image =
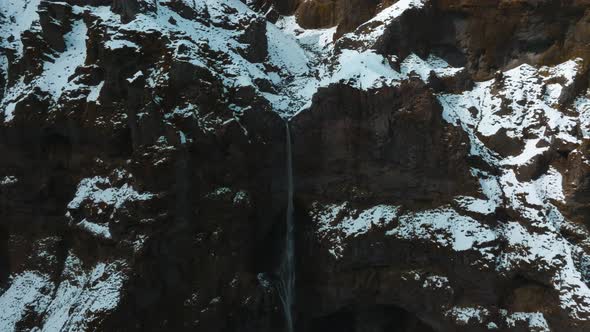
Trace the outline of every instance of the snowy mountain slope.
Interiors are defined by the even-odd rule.
[[[206,2],[192,9],[196,18],[186,18],[175,12],[167,2],[162,2],[155,12],[140,13],[134,20],[126,24],[120,24],[121,17],[112,13],[105,7],[85,7],[75,6],[71,9],[74,15],[88,15],[93,19],[102,19],[98,26],[106,30],[103,40],[105,49],[115,53],[121,49],[129,48],[141,53],[141,47],[129,40],[135,34],[157,32],[160,37],[176,40],[166,47],[176,61],[184,61],[208,71],[221,81],[226,91],[238,94],[242,91],[254,88],[254,93],[262,97],[278,112],[290,114],[308,104],[317,88],[344,80],[359,80],[358,85],[367,88],[404,79],[411,70],[424,71],[423,64],[404,60],[401,74],[390,68],[385,57],[375,54],[370,45],[376,43],[385,26],[409,8],[419,8],[420,2],[402,1],[382,12],[371,21],[360,27],[358,31],[344,37],[360,41],[368,46],[368,50],[334,50],[331,39],[335,29],[312,31],[300,35],[301,28],[293,21],[294,17],[284,17],[276,25],[269,23],[260,25],[258,16],[243,4],[237,1]],[[50,59],[43,63],[43,72],[30,83],[15,84],[7,90],[3,102],[6,120],[11,120],[15,106],[25,93],[39,87],[42,93],[46,92],[55,100],[59,99],[65,91],[84,88],[76,83],[75,68],[92,65],[86,62],[83,36],[87,35],[86,26],[78,21],[64,37],[67,48],[62,54],[46,54]],[[12,34],[17,34],[24,27],[33,28],[37,19],[31,9],[36,3],[32,3],[24,8],[23,16],[27,19],[18,20],[7,29]],[[268,48],[259,52],[268,53],[268,60],[263,63],[250,59],[246,51],[248,47],[241,29],[258,36],[253,38],[258,44],[250,44],[249,48]],[[24,46],[18,38],[13,42],[4,45],[5,53],[16,52],[17,56]],[[364,26],[375,26],[379,27],[369,34],[364,31]],[[7,12],[6,17],[16,18],[22,13]],[[98,92],[92,87],[86,87],[90,97]],[[325,57],[336,58],[328,63],[318,60]],[[431,63],[438,61],[443,68],[448,67],[444,61],[432,59]],[[230,104],[238,112],[245,106]],[[157,76],[158,65],[150,70]],[[209,20],[205,25],[204,16]]]
[[[565,178],[572,168],[587,167],[567,161],[568,155],[585,154],[585,126],[583,102],[575,101],[576,94],[583,96],[587,93],[579,88],[585,84],[584,60],[578,58],[553,66],[533,66],[525,64],[496,74],[496,79],[478,82],[462,93],[437,93],[445,121],[462,129],[468,135],[470,150],[466,157],[479,161],[469,171],[481,183],[477,196],[465,195],[450,197],[450,203],[431,209],[407,212],[408,207],[395,200],[388,200],[388,204],[368,208],[356,198],[343,202],[324,198],[311,202],[310,216],[316,225],[317,238],[335,259],[358,265],[358,252],[393,241],[387,237],[408,241],[423,241],[425,245],[468,254],[470,270],[492,271],[508,278],[515,275],[525,276],[554,290],[563,315],[580,322],[587,322],[589,305],[586,235],[575,238],[567,235],[571,229],[585,229],[567,207],[573,191]],[[511,308],[489,307],[475,299],[464,300],[474,304],[472,308],[443,303],[436,313],[461,311],[464,317],[455,317],[455,323],[461,326],[509,329],[519,326],[542,330],[552,330],[542,312],[510,313]],[[383,76],[383,86],[394,86],[413,74],[428,84],[431,77],[457,77],[466,68],[455,68],[435,57],[424,60],[414,54],[402,61],[398,72],[391,68],[382,56],[372,53],[382,68],[372,71],[376,66],[361,67],[359,74],[363,79],[356,87],[379,93],[378,85],[369,77],[374,71]],[[388,22],[403,12],[400,7],[419,7],[425,4],[400,1],[336,43],[370,49],[356,54],[367,54],[387,28],[374,22]],[[346,63],[348,50],[342,47],[340,64],[344,69],[372,62],[365,57],[354,57]],[[461,277],[451,270],[444,277],[461,288]],[[376,207],[401,211],[391,214],[374,213]],[[485,316],[476,308],[485,308]],[[312,124],[302,119],[302,126]]]

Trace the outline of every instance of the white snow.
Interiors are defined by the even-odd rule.
[[[481,187],[481,191],[485,198],[485,199],[466,196],[460,196],[456,198],[456,202],[464,209],[468,211],[483,214],[485,215],[493,213],[502,203],[502,197],[503,193],[499,182],[496,177],[492,176],[486,172],[475,169],[472,169],[472,175],[478,179]]]
[[[351,38],[360,41],[364,42],[369,45],[377,41],[379,37],[381,37],[387,28],[392,22],[406,11],[406,10],[414,8],[422,8],[428,0],[399,0],[394,4],[384,9],[373,18],[360,26],[353,32],[346,35],[345,37]]]
[[[447,247],[457,251],[462,251],[476,249],[483,251],[488,247],[490,242],[496,240],[496,234],[490,227],[475,220],[467,216],[460,215],[454,210],[449,207],[442,207],[437,209],[403,215],[399,217],[399,226],[387,232],[387,235],[409,240],[420,240],[435,243],[443,247]]]
[[[78,209],[84,201],[89,201],[95,204],[103,203],[107,205],[119,208],[129,201],[143,201],[151,199],[154,195],[150,193],[140,193],[134,190],[130,185],[126,183],[119,187],[113,187],[109,178],[102,177],[96,176],[97,177],[83,179],[79,184],[74,198],[70,202],[67,207],[70,209]]]
[[[231,194],[232,193],[232,189],[227,187],[219,187],[217,188],[211,192],[205,195],[205,197],[214,199],[223,198],[223,197]]]
[[[529,65],[522,65],[503,74],[504,79],[501,83],[494,80],[477,83],[473,90],[467,91],[460,95],[441,95],[439,99],[444,107],[444,117],[451,123],[459,123],[469,133],[478,133],[484,136],[491,136],[497,133],[500,128],[507,129],[507,136],[514,138],[523,137],[524,129],[540,138],[544,137],[547,130],[560,132],[559,138],[569,141],[576,142],[573,132],[576,125],[576,119],[561,112],[553,107],[553,103],[548,103],[543,97],[544,81],[563,79],[567,83],[574,84],[565,79],[571,76],[569,72],[560,74],[552,68],[537,69]],[[470,115],[469,107],[474,107],[479,111],[477,116]],[[496,96],[493,91],[499,83],[503,84]],[[542,77],[542,73],[552,73],[553,76]],[[502,106],[502,99],[509,101],[508,105]],[[566,67],[571,71],[571,62]],[[505,112],[505,107],[509,108],[510,112]],[[486,145],[476,141],[477,145]]]
[[[339,56],[337,68],[329,79],[322,81],[322,85],[326,86],[332,83],[343,82],[362,89],[366,89],[378,87],[382,85],[393,85],[395,81],[400,81],[402,77],[399,73],[392,69],[386,58],[372,51],[365,51],[361,52],[354,50],[343,50]]]
[[[127,265],[124,261],[104,262],[99,262],[89,269],[85,269],[80,259],[70,252],[66,260],[59,284],[55,285],[50,277],[37,271],[26,271],[11,277],[10,287],[0,295],[0,331],[15,331],[17,322],[21,321],[28,313],[32,313],[35,317],[44,317],[37,331],[43,332],[64,331],[86,331],[96,319],[102,319],[117,306],[120,300],[122,287],[128,277],[120,271]]]
[[[39,310],[47,300],[46,296],[53,290],[53,285],[48,276],[35,271],[26,271],[11,278],[10,286],[5,292],[0,295],[0,331],[15,331],[16,324],[23,318],[29,310]]]
[[[563,85],[566,86],[570,86],[575,83],[575,78],[578,76],[584,60],[580,58],[576,58],[552,67],[548,66],[544,66],[539,69],[541,75],[546,76],[544,80],[546,82],[558,77],[564,80]]]
[[[390,61],[396,61],[395,57],[388,59],[376,53],[368,47],[357,49],[342,49],[336,52],[333,37],[336,31],[336,27],[328,29],[303,29],[296,22],[295,17],[283,17],[277,24],[283,34],[277,33],[276,28],[269,24],[268,29],[270,60],[294,75],[291,82],[286,85],[282,96],[267,94],[263,94],[279,112],[292,116],[309,107],[314,94],[319,88],[342,82],[360,89],[366,90],[383,86],[396,86],[413,72],[417,72],[424,80],[428,80],[428,74],[432,71],[440,77],[452,76],[459,72],[463,68],[454,68],[440,58],[431,55],[425,61],[412,53],[402,64],[402,72],[398,72],[391,67]],[[425,2],[421,0],[401,0],[379,13],[376,17],[362,25],[354,32],[347,34],[341,38],[353,39],[369,45],[376,40],[393,20],[410,8],[421,8]],[[290,65],[285,65],[281,59],[287,59]],[[276,41],[280,41],[276,47],[272,44]],[[296,104],[290,101],[297,100]]]
[[[563,201],[564,197],[562,189],[562,175],[551,166],[546,173],[536,180],[529,182],[519,182],[514,171],[510,169],[506,170],[498,179],[504,194],[514,209],[520,212],[522,216],[527,218],[531,221],[543,224],[547,221],[539,217],[545,215],[553,206],[552,201]]]
[[[366,233],[374,227],[381,227],[386,225],[397,217],[399,207],[395,206],[378,205],[361,212],[356,217],[350,215],[343,219],[340,226],[346,237],[351,236],[358,236]]]
[[[17,82],[10,88],[5,91],[4,99],[0,103],[0,112],[3,108],[3,112],[5,116],[5,121],[10,122],[14,117],[14,112],[18,103],[28,95],[23,95],[27,88],[25,84],[22,78]]]
[[[128,82],[131,83],[135,82],[138,78],[143,77],[144,75],[142,71],[139,71],[134,74],[134,75],[127,79]]]
[[[2,21],[0,21],[0,38],[3,42],[2,46],[16,51],[17,58],[18,57],[22,56],[23,48],[21,37],[22,33],[33,28],[34,23],[39,21],[39,17],[37,10],[41,0],[2,0],[0,3],[0,20],[2,16],[4,16]],[[9,37],[13,37],[14,41],[8,43]]]
[[[485,263],[503,273],[524,269],[555,270],[550,281],[558,293],[562,305],[574,318],[584,319],[590,315],[590,291],[573,259],[576,248],[560,235],[560,228],[568,223],[557,207],[564,202],[563,175],[553,166],[533,180],[519,180],[520,171],[533,164],[536,158],[549,150],[547,143],[581,143],[581,138],[590,138],[590,102],[588,96],[579,96],[570,110],[564,111],[557,106],[572,88],[581,68],[582,59],[574,59],[555,66],[535,67],[524,64],[498,75],[499,79],[477,82],[472,90],[457,94],[438,95],[446,121],[463,129],[469,137],[472,157],[480,157],[496,173],[473,167],[472,174],[479,179],[481,190],[476,196],[457,196],[451,204],[428,210],[405,213],[395,202],[359,209],[346,202],[315,203],[310,215],[318,228],[318,237],[330,244],[329,252],[337,258],[344,254],[347,240],[372,232],[380,232],[399,239],[429,243],[451,250],[479,254]],[[157,31],[170,38],[170,50],[174,60],[185,61],[210,72],[221,80],[225,90],[253,86],[280,114],[290,116],[309,107],[314,94],[319,88],[340,82],[365,90],[382,86],[396,86],[413,75],[426,82],[432,73],[441,78],[456,75],[465,68],[455,68],[433,54],[423,59],[412,53],[404,59],[382,56],[371,49],[392,23],[408,9],[424,7],[426,0],[400,0],[342,38],[361,43],[356,49],[337,48],[333,37],[336,29],[302,29],[293,17],[283,17],[276,24],[266,23],[269,56],[262,64],[248,62],[238,51],[246,46],[239,41],[240,33],[231,27],[253,21],[258,16],[238,0],[184,1],[201,12],[207,7],[213,25],[185,19],[165,6],[158,6],[157,13],[141,13],[127,25],[107,7],[73,6],[76,16],[85,11],[102,19],[108,40],[104,46],[109,51],[128,47],[140,51],[141,46],[127,39],[136,32]],[[118,272],[118,263],[98,263],[88,271],[72,254],[64,272],[65,280],[60,284],[51,305],[43,292],[54,287],[45,275],[30,271],[14,276],[10,288],[0,296],[0,330],[10,330],[27,309],[47,303],[46,330],[81,330],[96,313],[108,311],[116,306],[125,277]],[[78,16],[65,40],[67,50],[47,55],[52,59],[43,63],[43,73],[28,83],[21,79],[6,91],[0,106],[8,122],[13,118],[16,105],[37,87],[50,93],[53,102],[68,96],[64,92],[76,89],[75,69],[85,64],[87,26]],[[79,209],[86,203],[121,208],[129,201],[149,201],[155,194],[138,192],[130,184],[97,175],[81,181],[68,209]],[[3,47],[22,55],[21,33],[29,29],[38,29],[36,10],[40,0],[3,0],[0,4],[0,38]],[[243,108],[233,105],[237,117],[224,121],[203,117],[195,105],[187,103],[165,115],[165,119],[194,117],[205,131],[238,120]],[[523,150],[506,158],[484,142],[502,129],[510,139],[522,140]],[[171,80],[165,68],[156,64],[127,78],[130,84],[145,75],[148,88],[165,87]],[[486,308],[456,306],[446,312],[457,322],[485,322]],[[523,320],[532,328],[544,330],[548,326],[541,313],[505,313],[509,327]],[[491,215],[499,208],[506,208],[518,214],[520,218],[493,225],[478,221],[471,215]],[[76,222],[76,226],[100,238],[111,239],[110,226],[85,218]],[[249,202],[248,192],[222,187],[211,192],[207,197],[232,199],[236,205]],[[445,277],[433,276],[426,279],[423,286],[429,288],[445,287],[450,282]],[[87,102],[97,102],[105,82],[89,88]],[[263,92],[254,84],[258,79],[270,82],[273,92]],[[18,179],[8,176],[0,179],[0,185],[13,185]],[[190,141],[182,130],[176,130],[182,145]],[[3,52],[0,56],[0,68],[5,71],[7,62]],[[221,58],[213,61],[206,48]],[[488,323],[488,328],[498,328],[494,323]],[[506,243],[500,251],[497,242]],[[164,97],[154,96],[157,103]],[[399,72],[391,66],[399,64]],[[14,42],[7,41],[12,34]]]
[[[579,122],[584,136],[584,115],[587,111],[587,105],[584,97],[577,99],[574,105],[575,111],[580,115],[580,119],[567,112],[563,112],[557,106],[564,90],[570,88],[580,68],[580,61],[576,59],[557,66],[536,68],[528,65],[522,65],[502,74],[500,79],[477,83],[472,91],[467,91],[459,95],[449,94],[438,96],[444,109],[443,116],[448,122],[461,127],[468,135],[471,141],[471,154],[480,157],[491,166],[499,170],[498,175],[492,176],[481,170],[471,170],[479,179],[486,199],[461,197],[457,200],[462,208],[481,213],[490,213],[503,203],[518,213],[522,221],[510,221],[494,229],[498,237],[507,243],[496,260],[496,268],[501,272],[513,271],[521,269],[536,269],[553,274],[552,284],[560,295],[561,306],[575,319],[587,319],[590,315],[590,291],[573,261],[573,252],[577,249],[561,235],[560,230],[567,222],[555,204],[562,204],[565,199],[562,174],[552,166],[535,180],[518,181],[517,173],[520,167],[530,165],[534,158],[548,150],[547,144],[541,145],[541,139],[550,142],[556,140],[573,143],[579,143],[575,128]],[[481,137],[494,135],[501,129],[507,129],[506,133],[512,139],[518,140],[523,137],[524,149],[518,155],[502,158],[500,154],[487,147]],[[508,316],[509,325],[518,320],[525,320],[537,330],[544,331],[547,325],[541,314],[519,314]],[[478,112],[472,112],[469,108],[475,108]]]
[[[104,43],[105,48],[110,50],[114,50],[126,48],[130,48],[139,51],[140,47],[140,46],[128,40],[122,39],[112,39]]]
[[[263,287],[268,289],[272,287],[271,281],[270,281],[264,273],[258,273],[257,275],[257,279],[260,285]]]
[[[529,165],[535,157],[549,150],[547,146],[540,145],[542,139],[549,141],[555,138],[570,142],[578,142],[577,138],[573,136],[577,120],[546,103],[542,96],[544,81],[563,82],[558,84],[573,84],[573,78],[579,67],[577,61],[570,61],[562,65],[538,69],[524,64],[503,74],[504,79],[496,96],[493,91],[499,83],[493,80],[476,84],[474,89],[459,95],[442,95],[438,97],[444,109],[443,117],[450,123],[460,126],[468,135],[471,141],[471,154],[480,157],[489,164],[502,170],[500,175],[493,177],[475,169],[474,174],[479,177],[484,176],[486,183],[480,181],[482,188],[492,186],[495,190],[487,194],[489,205],[479,200],[475,201],[476,206],[467,206],[471,203],[465,200],[462,204],[468,209],[475,210],[480,212],[491,211],[500,203],[499,197],[506,196],[511,206],[531,221],[545,223],[549,210],[553,210],[552,201],[563,201],[562,175],[552,167],[536,181],[520,183],[515,175],[518,167]],[[507,129],[507,135],[516,140],[523,136],[525,131],[534,137],[524,140],[524,149],[519,155],[503,158],[496,152],[486,146],[480,137],[495,135],[500,128]],[[501,98],[508,100],[509,106],[502,106]],[[477,114],[472,114],[469,108],[477,108]]]
[[[66,50],[62,53],[58,53],[49,61],[44,62],[43,66],[44,70],[43,74],[39,78],[37,84],[43,90],[49,92],[54,99],[58,99],[64,91],[76,87],[70,85],[70,78],[78,67],[84,65],[86,57],[86,42],[87,28],[85,23],[81,20],[73,22],[72,31],[65,35],[64,38],[66,45]]]
[[[526,144],[522,153],[519,155],[507,158],[501,161],[500,164],[505,165],[524,165],[530,162],[532,159],[534,157],[541,154],[546,151],[549,150],[549,146],[537,147],[541,139],[537,138],[535,139],[526,140]]]
[[[82,20],[73,21],[71,31],[64,36],[64,40],[66,45],[66,50],[63,52],[52,51],[53,53],[48,55],[49,59],[43,62],[43,72],[37,76],[29,83],[25,83],[22,77],[5,91],[4,97],[0,102],[0,111],[2,108],[6,118],[5,121],[11,121],[14,117],[14,111],[17,103],[33,92],[34,87],[39,87],[40,89],[49,93],[51,98],[54,102],[58,100],[64,92],[80,87],[73,82],[72,76],[74,75],[76,68],[84,65],[86,57],[86,40],[87,28],[85,24]],[[29,1],[27,6],[38,5],[38,1]]]
[[[66,260],[65,266],[61,278],[61,282],[57,288],[50,305],[47,307],[41,331],[45,332],[60,331],[76,331],[87,330],[94,320],[103,318],[105,314],[115,309],[121,298],[121,290],[127,277],[121,273],[121,267],[126,264],[122,261],[117,261],[110,263],[99,262],[89,270],[85,270],[79,258],[70,253]]]
[[[450,65],[444,60],[433,55],[431,55],[425,60],[422,59],[414,54],[410,54],[401,64],[401,74],[405,77],[409,77],[412,72],[418,75],[424,82],[428,82],[431,72],[434,72],[435,75],[441,78],[454,76],[464,69],[462,68],[455,68]]]
[[[574,109],[579,115],[580,128],[585,139],[590,139],[590,99],[585,96],[581,96],[576,99],[574,105]]]
[[[96,86],[91,87],[90,92],[87,97],[87,102],[94,102],[98,104],[99,104],[98,98],[99,98],[101,92],[104,85],[104,81],[102,81]]]
[[[108,6],[91,7],[72,6],[75,14],[80,15],[85,11],[100,17],[109,37],[104,46],[108,51],[128,47],[139,51],[142,47],[126,38],[129,33],[135,31],[146,33],[156,31],[172,37],[170,47],[175,48],[174,55],[177,60],[186,61],[210,71],[221,79],[227,90],[245,86],[254,87],[262,97],[266,98],[276,111],[288,117],[308,107],[315,92],[321,87],[341,81],[353,82],[356,87],[366,89],[378,87],[382,84],[396,85],[412,71],[434,70],[440,76],[451,75],[461,69],[449,67],[443,60],[430,57],[424,61],[413,55],[404,63],[404,74],[394,71],[386,59],[370,50],[345,50],[335,55],[333,37],[337,28],[323,29],[303,29],[298,26],[294,17],[283,17],[275,24],[267,23],[268,57],[265,65],[248,62],[238,51],[245,46],[239,41],[240,33],[230,27],[252,21],[258,16],[241,2],[236,0],[206,0],[197,2],[184,2],[201,13],[206,9],[212,22],[225,24],[206,25],[198,21],[185,19],[166,6],[159,5],[156,13],[141,13],[129,23],[121,24],[119,16],[111,13]],[[31,91],[33,86],[38,86],[49,92],[54,100],[58,100],[63,92],[76,87],[70,80],[76,68],[84,64],[86,27],[81,20],[75,22],[73,29],[66,37],[67,48],[65,52],[53,55],[54,61],[44,63],[44,74],[29,84],[17,84],[10,89],[0,106],[4,107],[7,121],[12,121],[15,104],[26,91]],[[423,7],[424,1],[412,0],[403,0],[385,9],[362,27],[379,25],[373,32],[377,37],[379,29],[383,29],[407,9]],[[165,86],[168,82],[167,73],[153,69],[148,76],[148,87]],[[274,92],[261,92],[255,85],[255,80],[264,80],[272,83]],[[225,60],[210,66],[210,54],[204,48],[223,55]],[[87,102],[96,102],[102,86],[90,88]],[[35,14],[18,23],[28,27],[37,18]],[[336,67],[330,68],[326,60],[332,57],[336,58]],[[351,33],[349,37],[360,37],[369,35]],[[34,12],[36,2],[25,9]],[[235,9],[235,14],[227,15],[229,8]],[[240,113],[242,108],[234,106],[235,111]],[[128,80],[133,82],[137,74]],[[11,13],[20,11],[10,9]]]
[[[0,76],[4,82],[1,86],[0,84],[0,90],[2,90],[6,88],[6,86],[8,78],[8,58],[0,52]]]
[[[233,204],[236,205],[249,204],[250,202],[250,196],[247,191],[241,190],[237,192],[236,193],[233,199]]]
[[[285,34],[294,38],[301,47],[305,50],[314,53],[320,53],[332,44],[334,35],[336,32],[337,27],[325,29],[304,29],[300,27],[296,21],[296,16],[283,16],[277,21],[276,26],[278,28]]]
[[[540,332],[551,332],[543,314],[539,312],[515,312],[508,314],[507,310],[501,310],[501,312],[504,317],[508,327],[512,328],[516,327],[518,322],[523,322],[527,324],[531,331]]]
[[[480,306],[476,307],[463,307],[455,306],[445,312],[445,316],[452,318],[457,324],[462,325],[466,325],[470,323],[484,323],[487,318],[490,314],[489,310],[485,308]]]
[[[105,239],[111,239],[112,237],[107,223],[107,225],[103,224],[99,224],[92,222],[91,222],[86,219],[84,219],[76,225],[78,227],[98,237]]]
[[[2,178],[0,178],[0,186],[7,186],[15,184],[19,181],[18,180],[15,176],[5,176]]]
[[[347,201],[340,204],[322,204],[316,201],[312,205],[311,217],[318,226],[317,232],[319,237],[328,239],[332,246],[330,250],[332,255],[337,258],[341,257],[344,247],[343,241],[349,237],[356,237],[365,234],[374,229],[378,230],[386,226],[397,217],[399,208],[398,206],[378,205],[362,210],[352,209]]]
[[[433,275],[425,278],[424,282],[422,286],[423,288],[436,289],[451,289],[450,284],[448,278],[444,276]]]

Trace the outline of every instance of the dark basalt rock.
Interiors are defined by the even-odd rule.
[[[299,0],[255,0],[251,1],[243,1],[250,5],[255,9],[261,11],[268,12],[268,10],[273,9],[277,14],[284,15],[292,15],[298,6],[301,1]]]
[[[428,79],[429,86],[436,92],[445,92],[458,93],[462,91],[467,91],[472,89],[474,85],[474,82],[467,70],[462,70],[454,76],[440,78],[431,72]]]
[[[342,36],[344,34],[355,30],[358,26],[367,21],[384,8],[390,6],[394,2],[387,0],[344,0],[340,1],[334,0],[312,0],[310,1],[299,1],[295,14],[297,17],[297,22],[304,28],[316,29],[319,28],[325,28],[337,26],[336,37]]]
[[[134,19],[138,13],[143,12],[155,11],[157,7],[155,1],[147,0],[112,0],[112,4],[111,7],[113,12],[121,15],[121,19],[123,23],[127,23]]]
[[[441,120],[441,106],[424,84],[418,81],[411,81],[398,88],[384,88],[373,91],[363,92],[345,85],[333,85],[318,92],[310,109],[298,115],[293,121],[293,131],[296,138],[294,152],[298,182],[298,196],[302,199],[311,200],[324,196],[345,200],[354,199],[353,190],[370,193],[366,199],[376,203],[387,198],[402,201],[441,203],[459,193],[469,193],[476,189],[475,180],[468,176],[466,157],[470,146],[463,132]],[[413,188],[410,193],[403,188]]]
[[[197,6],[191,6],[186,3],[182,0],[173,0],[163,4],[167,6],[173,10],[177,13],[182,17],[189,20],[195,20],[199,19],[206,23],[208,17],[208,12],[206,9],[206,5],[203,5],[204,11],[197,11]]]
[[[268,55],[268,44],[266,32],[266,20],[259,18],[251,21],[245,29],[243,34],[240,36],[239,41],[246,45],[242,52],[245,58],[251,62],[256,63],[262,63]]]
[[[63,1],[55,0],[44,0],[47,1],[60,2],[64,2],[70,4],[70,5],[87,6],[85,5],[92,6],[108,6],[112,4],[114,0],[67,0]]]
[[[588,195],[590,195],[590,167],[586,162],[588,153],[587,142],[586,142],[583,149],[580,149],[568,155],[567,160],[566,167],[568,171],[564,181],[565,186],[564,191],[566,196],[567,208],[571,218],[575,219],[588,225],[590,225],[590,217],[589,219],[590,206],[588,203]]]
[[[589,35],[584,23],[588,20],[584,2],[550,1],[539,2],[513,1],[459,1],[436,0],[425,3],[423,8],[407,10],[389,25],[373,47],[384,55],[395,54],[403,58],[412,52],[425,57],[430,54],[437,54],[456,66],[466,66],[473,78],[477,80],[491,79],[496,71],[513,68],[523,63],[536,64],[557,64],[576,57],[583,58],[586,67],[590,49],[582,41],[588,39]],[[338,31],[351,31],[355,28],[354,24],[348,28],[343,22]],[[361,26],[357,32],[361,34],[371,26]],[[349,46],[350,40],[344,39],[337,42]],[[307,16],[302,13],[299,22],[305,22]],[[311,1],[308,6],[319,6],[319,2]],[[337,25],[339,21],[335,21],[330,26]],[[369,17],[376,14],[377,10]]]
[[[40,22],[43,33],[43,37],[52,49],[58,52],[63,52],[66,47],[63,37],[70,29],[70,24],[69,20],[72,14],[71,6],[61,3],[43,2],[39,8],[39,12]]]

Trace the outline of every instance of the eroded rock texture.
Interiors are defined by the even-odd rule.
[[[5,0],[0,3],[0,331],[287,331],[277,284],[284,246],[287,200],[285,120],[290,124],[294,178],[296,270],[295,331],[590,331],[590,94],[588,90],[588,17],[590,3],[583,1],[309,0],[130,0]]]

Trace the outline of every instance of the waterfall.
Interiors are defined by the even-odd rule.
[[[294,328],[293,313],[295,282],[295,252],[294,225],[293,214],[294,210],[293,205],[293,180],[292,161],[291,138],[289,122],[286,120],[286,154],[287,198],[286,223],[286,230],[283,254],[279,272],[278,292],[283,305],[284,314],[288,332],[293,332]]]

